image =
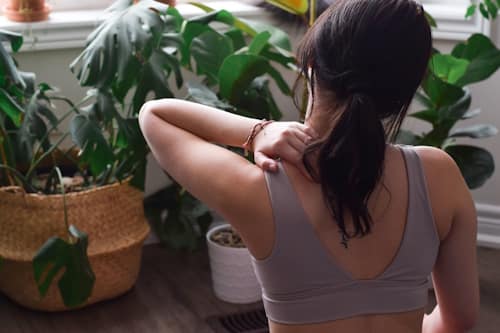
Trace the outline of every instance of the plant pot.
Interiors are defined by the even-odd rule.
[[[220,245],[212,240],[212,236],[219,231],[231,228],[229,224],[224,224],[212,228],[207,234],[208,251],[210,262],[213,289],[215,294],[218,298],[227,302],[240,304],[253,303],[261,300],[261,289],[254,272],[249,251],[246,247],[242,248],[237,248]]]
[[[143,242],[150,231],[143,212],[143,193],[123,182],[74,193],[66,194],[68,222],[87,234],[89,239],[88,257],[96,278],[92,294],[84,306],[121,295],[133,287],[139,272]],[[64,305],[55,279],[44,298],[40,297],[34,278],[32,259],[42,245],[51,237],[65,237],[66,233],[62,195],[28,194],[18,187],[0,187],[0,256],[3,260],[0,272],[0,291],[17,303],[32,309],[47,311],[55,311],[68,310]]]
[[[4,13],[9,20],[20,22],[31,22],[47,20],[50,12],[50,8],[45,2],[45,0],[9,0],[3,10]]]

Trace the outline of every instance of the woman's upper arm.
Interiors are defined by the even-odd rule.
[[[443,321],[456,327],[469,327],[473,325],[477,318],[479,307],[479,293],[476,250],[477,219],[474,202],[458,167],[450,156],[438,149],[428,148],[420,150],[419,154],[427,166],[427,170],[434,182],[430,189],[434,188],[441,196],[432,204],[441,204],[449,210],[449,214],[443,214],[451,219],[451,223],[441,242],[438,257],[433,270],[433,279],[435,291]]]
[[[220,214],[238,229],[245,232],[248,225],[247,221],[253,221],[263,219],[260,215],[266,209],[271,210],[266,204],[267,193],[263,171],[240,156],[224,148],[208,142],[189,132],[166,122],[152,112],[145,111],[140,114],[140,122],[141,128],[154,156],[164,170],[188,191]]]

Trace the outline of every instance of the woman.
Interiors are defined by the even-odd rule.
[[[441,150],[425,147],[400,147],[390,144],[398,130],[416,90],[424,75],[431,51],[431,34],[421,6],[411,0],[340,0],[327,10],[305,36],[298,53],[299,65],[309,84],[310,102],[305,125],[297,123],[268,123],[231,114],[209,107],[174,99],[147,102],[139,115],[140,124],[153,153],[163,168],[190,192],[224,216],[240,233],[254,258],[255,269],[263,289],[263,299],[272,333],[318,332],[463,332],[475,325],[478,309],[478,281],[475,256],[476,218],[472,199],[458,168],[451,158]],[[254,149],[257,162],[272,172],[263,172],[258,166],[213,143]],[[427,281],[432,273],[438,304],[430,315],[424,315],[427,298]]]

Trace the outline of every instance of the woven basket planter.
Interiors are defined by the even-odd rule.
[[[139,272],[143,242],[150,231],[144,215],[143,208],[143,193],[124,182],[111,185],[66,195],[68,218],[68,222],[89,235],[88,256],[96,278],[92,294],[84,306],[121,295],[133,287]],[[46,296],[41,300],[34,278],[32,263],[32,259],[40,247],[50,238],[56,236],[65,239],[66,235],[64,220],[63,200],[61,195],[52,195],[26,194],[22,189],[14,187],[2,187],[0,191],[0,255],[3,259],[0,275],[0,291],[14,301],[28,308],[46,311],[57,311],[68,310],[63,303],[56,281],[52,284]]]

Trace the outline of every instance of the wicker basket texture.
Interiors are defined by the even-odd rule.
[[[88,251],[90,262],[96,276],[96,282],[91,296],[84,306],[121,295],[133,287],[139,273],[142,245],[149,232],[149,227],[144,216],[143,207],[143,193],[124,182],[66,195],[68,222],[89,235],[89,244]],[[2,187],[0,191],[0,256],[4,259],[0,275],[0,291],[16,302],[28,308],[46,311],[57,311],[68,310],[63,303],[56,283],[52,284],[45,298],[40,298],[34,279],[31,261],[38,250],[50,237],[57,236],[64,239],[65,235],[63,200],[62,195],[26,194],[22,189],[14,187]]]

